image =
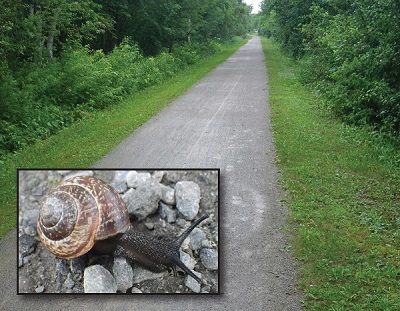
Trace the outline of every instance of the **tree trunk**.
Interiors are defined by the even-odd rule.
[[[57,25],[57,21],[59,14],[60,9],[58,8],[54,10],[53,18],[50,24],[50,26],[47,38],[47,44],[48,60],[51,61],[52,61],[53,57],[54,42],[54,38],[56,33]]]
[[[190,43],[191,41],[191,20],[189,17],[188,21],[188,25],[187,38],[187,42]]]
[[[44,44],[44,40],[42,36],[42,33],[43,23],[42,19],[39,19],[35,24],[35,29],[34,29],[37,42],[37,47],[35,48],[36,52],[34,55],[34,62],[38,62],[41,61],[42,57],[42,52]],[[36,14],[41,11],[41,6],[39,5],[31,4],[29,8],[29,12],[30,16],[34,16]]]

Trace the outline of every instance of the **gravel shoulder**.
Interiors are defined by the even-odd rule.
[[[221,168],[219,216],[220,220],[220,295],[202,296],[111,296],[75,296],[72,301],[69,296],[53,296],[49,297],[25,296],[10,300],[5,297],[14,296],[16,286],[12,286],[13,280],[1,286],[0,308],[26,310],[39,307],[44,301],[53,310],[91,310],[98,308],[105,310],[281,310],[300,310],[302,296],[296,285],[297,281],[296,264],[288,248],[288,237],[284,232],[289,210],[279,202],[282,195],[277,184],[279,173],[275,165],[275,150],[269,117],[267,79],[264,57],[259,36],[253,38],[224,63],[126,139],[113,151],[93,166],[97,168],[150,168],[154,169],[175,168]],[[16,263],[5,261],[0,266],[0,273],[2,277],[8,273],[14,278]],[[0,241],[7,246],[15,241],[13,232]]]

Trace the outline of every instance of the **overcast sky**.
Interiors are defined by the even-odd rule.
[[[252,5],[253,7],[253,11],[251,12],[255,14],[259,12],[259,6],[262,0],[243,0],[243,2],[249,5]]]

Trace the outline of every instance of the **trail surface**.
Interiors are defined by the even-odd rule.
[[[225,62],[129,137],[94,167],[101,168],[221,168],[220,201],[220,270],[221,296],[74,296],[50,296],[43,297],[31,296],[15,297],[16,289],[15,252],[10,245],[16,247],[15,235],[10,234],[1,241],[0,249],[13,253],[12,259],[0,264],[0,275],[2,279],[8,276],[7,282],[0,282],[0,310],[38,310],[44,302],[52,311],[59,310],[175,310],[301,310],[301,294],[296,288],[296,265],[289,252],[284,250],[287,243],[283,229],[288,209],[279,203],[278,172],[274,164],[275,154],[270,122],[267,95],[267,78],[264,58],[259,37],[254,37]]]

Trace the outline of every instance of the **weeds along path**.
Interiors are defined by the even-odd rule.
[[[301,310],[301,295],[296,288],[296,265],[289,252],[284,250],[287,242],[283,229],[288,210],[279,203],[280,192],[277,185],[278,171],[274,164],[275,154],[267,101],[267,79],[265,61],[259,37],[254,37],[225,62],[120,144],[116,149],[94,166],[100,168],[221,168],[220,201],[220,289],[222,295],[218,296],[134,296],[78,296],[71,300],[69,296],[47,297],[22,297],[28,299],[18,299],[20,306],[11,305],[22,311],[37,308],[39,303],[47,302],[53,310],[92,310],[96,309],[109,310]]]

